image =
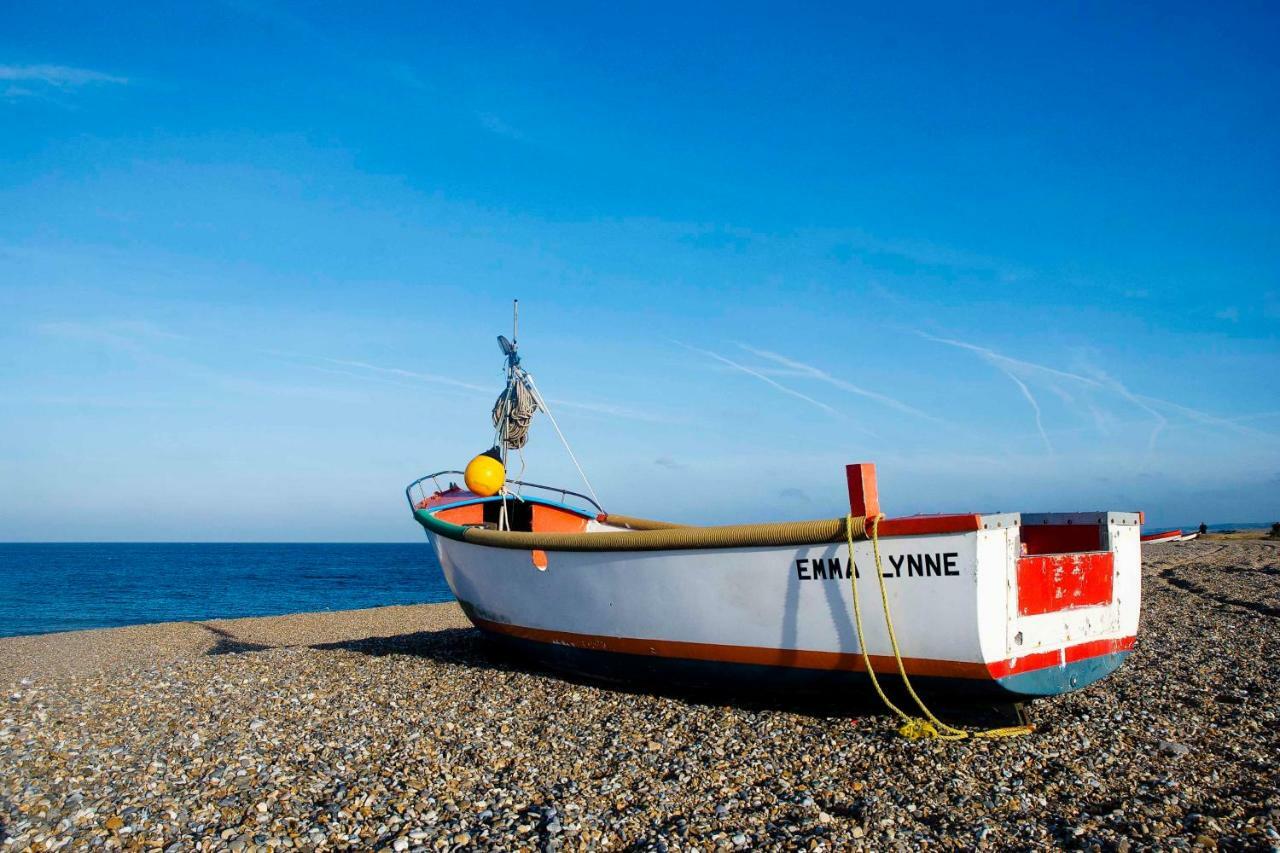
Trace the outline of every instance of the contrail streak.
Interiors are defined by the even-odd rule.
[[[1155,419],[1155,424],[1149,436],[1147,452],[1149,457],[1154,453],[1157,439],[1168,424],[1167,418],[1145,403],[1136,395],[1131,392],[1118,380],[1117,380],[1100,370],[1096,372],[1107,386],[1132,404],[1143,410]]]
[[[1019,369],[1077,382],[1094,389],[1112,392],[1151,417],[1154,422],[1148,441],[1148,454],[1154,452],[1158,438],[1169,425],[1169,419],[1156,408],[1165,407],[1193,421],[1247,435],[1275,439],[1275,434],[1242,425],[1235,420],[1220,417],[1170,401],[1135,393],[1117,379],[1099,369],[1095,378],[1009,357],[988,348],[958,340],[942,338],[917,330],[917,334],[926,339],[975,352],[1011,377],[1010,369]],[[1090,404],[1090,411],[1095,420],[1099,422],[1099,412]],[[1039,410],[1037,405],[1036,412],[1039,422]]]
[[[1054,448],[1043,425],[1041,410],[1036,399],[1032,394],[1026,384],[1011,371],[1000,365],[995,366],[1017,385],[1033,410],[1037,429],[1049,452],[1054,454]]]
[[[920,331],[916,332],[926,339],[975,352],[1002,373],[1014,383],[1032,408],[1037,429],[1049,452],[1054,454],[1054,448],[1043,424],[1042,411],[1036,399],[1024,381],[1015,374],[1013,366],[1036,369],[1040,366],[1007,357],[989,349],[965,342],[941,338]],[[1067,373],[1050,368],[1041,368],[1059,377],[1079,380],[1091,385],[1100,384],[1088,378]]]
[[[372,372],[433,383],[489,395],[498,393],[494,387],[486,387],[433,374],[424,373],[398,368],[378,366],[363,362],[320,357],[322,361]],[[547,399],[559,406],[612,417],[656,423],[667,423],[672,421],[662,416],[633,410],[607,403],[594,403],[573,401],[554,398]],[[372,379],[376,377],[343,371],[344,375]]]
[[[1003,362],[1010,365],[1048,374],[1062,378],[1074,380],[1093,387],[1105,387],[1103,383],[1089,377],[1010,357],[990,349],[958,340],[942,338],[917,330],[917,334],[926,339],[975,352],[990,360]]]
[[[608,403],[596,403],[565,400],[551,397],[546,397],[548,401],[554,403],[558,406],[597,414],[625,419],[654,423],[670,424],[680,422],[666,416],[639,411]]]
[[[785,386],[770,377],[714,352],[696,347],[677,341],[675,342],[681,346],[727,365],[741,372],[754,377],[783,393],[802,400],[836,417],[841,417],[839,412],[830,406],[815,399]]]
[[[761,358],[773,361],[799,374],[820,380],[851,393],[865,397],[897,410],[937,423],[942,421],[903,402],[883,394],[863,388],[847,381],[836,377],[814,366],[796,361],[771,351],[756,348],[739,342],[739,347]]]
[[[1168,407],[1182,414],[1188,418],[1206,425],[1215,426],[1244,435],[1274,439],[1278,437],[1273,433],[1242,425],[1240,421],[1272,417],[1279,413],[1273,412],[1242,416],[1235,418],[1224,418],[1168,401],[1143,395],[1134,394],[1134,399],[1145,401],[1152,405],[1160,405]]]
[[[435,374],[422,373],[398,368],[383,367],[363,362],[320,357],[322,361],[343,366],[359,368],[365,370],[419,380],[432,383],[446,385],[484,393],[488,393],[493,389]]]

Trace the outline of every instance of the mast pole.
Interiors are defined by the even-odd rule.
[[[505,393],[507,401],[508,411],[513,403],[514,397],[513,383],[518,380],[517,371],[518,357],[517,353],[518,331],[518,299],[513,299],[513,335],[511,343],[511,350],[507,359],[507,387]],[[510,530],[507,501],[508,492],[504,481],[500,491],[500,499],[499,530]],[[500,426],[498,444],[501,457],[501,463],[505,472],[508,463],[509,451]]]

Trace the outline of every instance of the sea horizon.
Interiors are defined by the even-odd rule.
[[[418,543],[146,542],[62,542],[0,543],[0,638],[155,623],[257,617],[451,601],[451,595],[433,550],[423,541]]]

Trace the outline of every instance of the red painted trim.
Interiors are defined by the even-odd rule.
[[[1037,653],[988,664],[987,668],[992,678],[1001,678],[1030,671],[1049,668],[1090,658],[1132,650],[1135,644],[1136,637],[1127,637],[1085,642],[1059,650]]]
[[[850,509],[854,516],[874,517],[881,514],[878,495],[875,463],[857,463],[846,466],[846,471]]]
[[[1109,552],[1040,555],[1022,557],[1017,560],[1017,598],[1019,614],[1023,616],[1037,615],[1083,607],[1106,604],[1112,601],[1114,573],[1114,554]]]
[[[461,489],[455,489],[442,492],[437,492],[414,505],[418,509],[433,509],[465,501],[480,500],[481,496],[469,491]]]
[[[982,529],[981,516],[974,514],[957,514],[953,515],[924,515],[884,519],[879,522],[878,533],[881,537],[935,534],[964,533]]]
[[[668,658],[825,670],[865,671],[863,657],[858,654],[700,643],[581,634],[500,623],[473,616],[472,621],[481,629],[525,640],[561,645],[587,650]],[[903,658],[904,667],[911,676],[961,678],[985,680],[1060,664],[1063,652],[1054,651],[990,664],[919,658]],[[1134,637],[1117,640],[1106,640],[1080,644],[1066,649],[1066,661],[1071,662],[1133,647]],[[876,674],[897,674],[897,664],[892,656],[871,655],[871,662]]]
[[[1182,532],[1179,530],[1172,530],[1163,532],[1144,535],[1140,536],[1140,541],[1144,543],[1170,541],[1181,538]]]

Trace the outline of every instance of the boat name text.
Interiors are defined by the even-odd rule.
[[[961,575],[957,565],[959,552],[893,555],[887,557],[890,568],[882,573],[884,578],[913,577],[952,577]],[[861,572],[850,562],[835,558],[801,558],[794,560],[798,580],[835,579],[850,578],[850,568],[861,578]]]

